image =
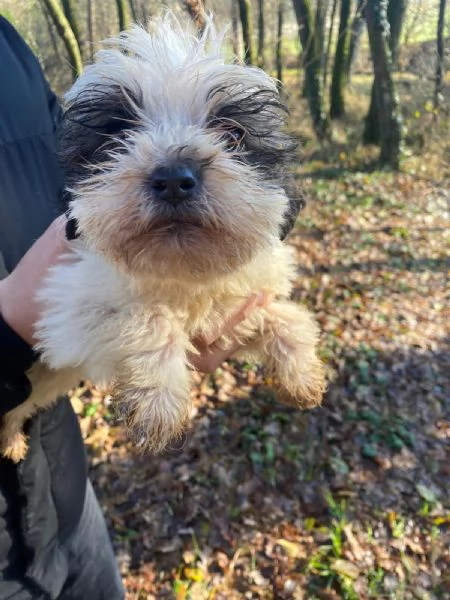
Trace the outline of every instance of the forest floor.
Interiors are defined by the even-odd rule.
[[[155,458],[141,455],[131,447],[122,429],[113,423],[105,399],[89,387],[81,387],[73,397],[90,456],[90,473],[110,529],[129,600],[171,599],[178,600],[291,599],[450,598],[450,196],[447,173],[438,166],[430,173],[430,165],[436,164],[436,152],[410,155],[401,174],[372,170],[370,154],[349,154],[345,146],[323,151],[306,147],[298,179],[309,200],[290,239],[298,254],[298,280],[293,297],[314,311],[322,330],[321,353],[329,369],[329,389],[322,406],[305,413],[277,403],[273,392],[257,365],[227,363],[213,375],[196,377],[192,391],[195,413],[182,447]]]

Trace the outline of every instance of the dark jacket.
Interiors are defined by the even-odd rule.
[[[33,589],[44,590],[53,597],[57,595],[67,576],[67,559],[61,547],[78,525],[83,507],[87,477],[85,453],[76,417],[67,399],[62,399],[50,410],[43,412],[26,425],[30,446],[27,458],[17,466],[0,458],[0,600],[13,595],[13,579],[26,577]],[[0,279],[11,271],[36,238],[42,233],[57,214],[57,195],[62,185],[55,153],[55,127],[60,111],[57,100],[45,80],[37,60],[11,25],[0,16]],[[0,413],[26,399],[31,390],[24,372],[36,358],[30,348],[0,319]],[[7,582],[11,582],[11,595]]]

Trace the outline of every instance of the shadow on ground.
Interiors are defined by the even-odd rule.
[[[446,338],[433,353],[413,349],[385,354],[372,351],[342,356],[323,406],[305,414],[275,402],[273,392],[252,365],[230,365],[214,376],[199,380],[195,390],[196,415],[182,448],[158,458],[141,457],[124,445],[124,437],[118,434],[107,457],[93,448],[91,475],[104,508],[131,598],[176,598],[177,585],[184,585],[191,598],[238,598],[351,597],[349,589],[359,598],[418,590],[443,598],[450,593],[448,540],[450,472],[449,457],[450,415],[450,346]],[[295,590],[303,590],[306,596],[294,596]]]

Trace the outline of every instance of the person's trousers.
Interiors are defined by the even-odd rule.
[[[82,516],[76,530],[63,546],[69,565],[69,573],[60,594],[55,599],[44,593],[24,579],[4,580],[0,583],[0,600],[123,600],[125,595],[111,543],[102,512],[90,482],[88,483]]]

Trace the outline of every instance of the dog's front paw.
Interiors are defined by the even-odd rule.
[[[144,451],[158,454],[169,446],[172,441],[180,437],[187,425],[191,409],[191,402],[189,394],[180,394],[168,388],[150,388],[122,387],[118,386],[113,392],[113,396],[117,404],[119,414],[125,421],[129,435],[133,442]]]
[[[275,386],[279,393],[279,400],[287,404],[304,408],[312,408],[320,403],[326,388],[324,365],[317,356],[316,351],[319,334],[318,328],[311,314],[303,307],[290,302],[277,301],[265,309],[264,333],[262,339],[262,349],[269,375],[273,377]]]
[[[306,356],[303,352],[290,351],[289,355],[285,355],[278,360],[271,361],[271,369],[275,387],[278,393],[278,399],[282,402],[288,405],[301,408],[312,408],[321,403],[323,395],[326,389],[326,383],[323,363],[312,352],[310,356]]]
[[[1,440],[0,448],[0,452],[2,456],[13,461],[14,463],[18,463],[25,458],[28,450],[28,445],[26,435],[21,431],[16,432],[16,433]]]

